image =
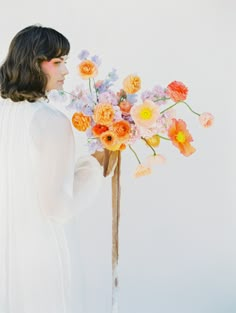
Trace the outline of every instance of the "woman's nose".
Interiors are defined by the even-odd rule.
[[[68,74],[69,72],[65,64],[64,64],[62,68],[62,73],[64,76]]]

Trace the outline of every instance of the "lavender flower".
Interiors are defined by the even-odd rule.
[[[113,68],[111,72],[108,73],[108,76],[109,80],[113,81],[113,82],[117,80],[118,80],[117,70]]]
[[[67,96],[63,90],[51,90],[51,91],[47,93],[47,98],[48,96],[49,101],[61,103],[65,102],[67,100]]]
[[[103,148],[101,142],[97,139],[91,139],[93,138],[89,139],[88,137],[88,148],[89,154],[91,154],[98,150],[99,151],[103,151]]]
[[[95,55],[91,57],[91,60],[98,66],[102,65],[101,64],[101,58],[100,60],[99,56]]]
[[[118,104],[118,101],[116,96],[114,92],[109,90],[107,91],[102,93],[98,95],[99,102],[104,103],[110,103],[115,106],[116,105]]]
[[[149,90],[144,91],[141,95],[142,102],[143,101],[144,101],[148,99],[148,100],[153,98],[153,93]]]
[[[82,50],[78,56],[78,57],[80,60],[84,60],[87,59],[88,55],[89,57],[89,52],[86,50]]]
[[[114,105],[113,107],[115,112],[115,120],[121,120],[122,118],[122,113],[119,106],[118,105]]]

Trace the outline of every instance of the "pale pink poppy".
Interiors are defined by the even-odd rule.
[[[151,173],[151,168],[142,164],[139,164],[136,169],[134,175],[135,178],[138,178],[142,176],[150,175]]]
[[[199,120],[201,124],[204,128],[210,128],[208,127],[212,126],[214,119],[214,117],[211,113],[205,112],[203,113],[199,116]]]

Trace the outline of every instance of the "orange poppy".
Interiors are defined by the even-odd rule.
[[[187,129],[186,123],[182,120],[181,119],[177,120],[172,118],[172,122],[168,130],[168,135],[172,142],[180,151],[184,156],[189,156],[197,150],[189,143],[193,140],[191,135]]]

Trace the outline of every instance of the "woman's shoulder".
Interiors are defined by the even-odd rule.
[[[38,100],[38,101],[31,105],[35,105],[36,110],[35,110],[31,123],[31,128],[34,127],[39,129],[42,131],[46,131],[56,129],[58,133],[68,133],[68,132],[72,133],[72,129],[70,121],[66,115],[55,107],[45,100]]]
[[[35,111],[34,117],[37,118],[42,121],[51,121],[59,122],[67,124],[69,123],[70,125],[70,122],[67,116],[62,112],[54,106],[45,100],[38,100],[34,105],[38,106],[37,107]]]

